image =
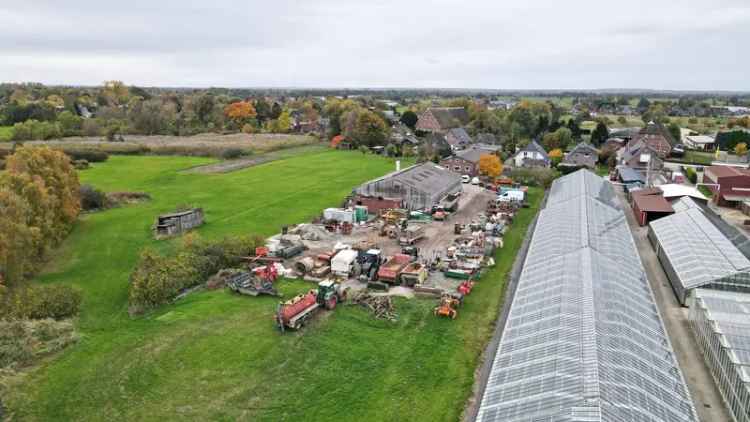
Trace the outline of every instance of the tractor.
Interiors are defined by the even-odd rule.
[[[299,295],[288,301],[279,304],[274,318],[280,330],[284,332],[286,328],[299,329],[320,309],[333,310],[338,304],[346,299],[347,290],[338,283],[328,280],[319,282],[317,290],[310,290],[308,293]]]

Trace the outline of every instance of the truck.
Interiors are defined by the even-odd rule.
[[[401,283],[403,286],[412,287],[416,284],[423,284],[427,277],[427,269],[422,263],[412,262],[407,265],[401,272],[400,279],[401,277]]]
[[[358,251],[351,249],[341,249],[331,260],[331,270],[334,275],[347,278],[352,277],[358,277],[361,269],[357,261]]]
[[[412,245],[424,237],[425,233],[425,229],[422,225],[414,224],[409,224],[405,229],[401,230],[399,237],[399,244],[402,246],[408,245]]]
[[[369,249],[365,251],[360,251],[357,258],[357,262],[360,268],[361,277],[366,277],[367,281],[372,281],[376,279],[382,260],[381,251],[378,249]]]
[[[297,330],[306,324],[315,313],[320,309],[333,310],[338,303],[346,300],[346,290],[338,283],[328,280],[319,282],[317,290],[311,290],[305,294],[301,294],[288,301],[279,303],[276,314],[274,319],[280,331],[283,332],[287,329]]]
[[[400,254],[396,254],[389,258],[385,263],[381,265],[378,274],[378,280],[389,283],[394,284],[398,283],[401,272],[407,266],[411,260],[410,255]]]

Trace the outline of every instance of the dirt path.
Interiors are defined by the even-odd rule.
[[[321,152],[328,148],[318,145],[310,145],[299,147],[289,148],[240,159],[223,161],[213,164],[195,167],[185,170],[184,173],[197,173],[204,174],[227,173],[273,161],[307,153]]]

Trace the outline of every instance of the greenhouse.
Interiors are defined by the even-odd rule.
[[[693,289],[690,300],[689,320],[706,362],[727,405],[737,422],[750,422],[750,294],[702,289]]]
[[[552,185],[546,207],[540,213],[513,301],[479,406],[477,421],[659,421],[674,422],[697,421],[697,417],[655,303],[626,221],[611,185],[591,172],[582,170],[559,179]]]
[[[675,214],[652,222],[649,227],[648,236],[670,282],[679,302],[684,305],[690,289],[701,287],[725,290],[750,292],[750,261],[706,216],[700,208],[691,208]]]

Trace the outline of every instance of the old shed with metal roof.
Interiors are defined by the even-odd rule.
[[[657,308],[623,211],[620,207],[611,184],[589,171],[582,170],[556,180],[552,185],[546,207],[540,212],[514,298],[480,403],[477,420],[502,422],[537,421],[599,422],[604,421],[657,421],[674,422],[697,421],[696,413]]]
[[[438,203],[447,195],[461,191],[462,187],[461,176],[433,163],[428,162],[412,166],[403,170],[392,173],[380,178],[367,182],[355,190],[356,194],[365,196],[397,199],[401,199],[405,207],[410,210],[416,210],[429,208]]]

